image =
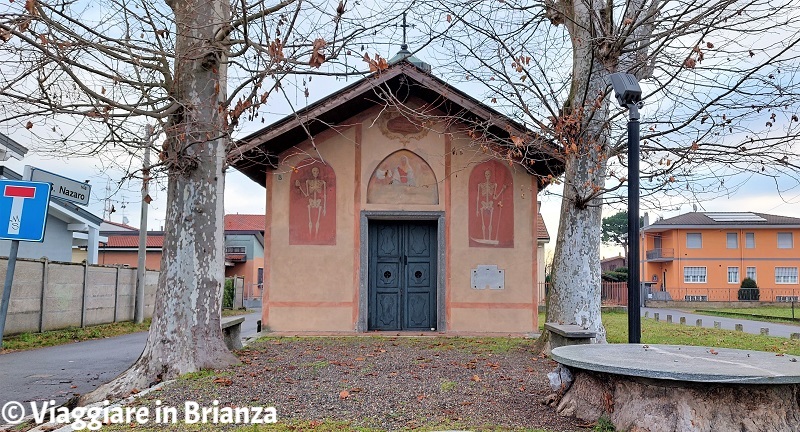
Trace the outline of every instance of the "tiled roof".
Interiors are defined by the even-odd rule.
[[[224,216],[224,227],[225,231],[264,231],[266,226],[266,220],[265,215],[247,214],[228,214]]]
[[[666,219],[657,221],[651,224],[650,227],[681,226],[757,226],[762,225],[766,226],[783,225],[795,225],[800,226],[800,218],[766,214],[762,213],[748,212],[763,219],[764,220],[730,220],[722,221],[714,220],[705,213],[701,212],[691,212]],[[731,216],[744,213],[742,212],[731,212],[731,213],[717,212],[709,213],[713,215],[727,215]]]
[[[139,237],[137,232],[133,235],[107,235],[108,242],[101,245],[101,250],[103,247],[112,248],[139,248]],[[161,248],[163,245],[163,235],[162,231],[157,233],[148,233],[146,244],[148,248]]]
[[[537,238],[540,240],[551,240],[545,223],[543,218],[541,214],[537,214]]]
[[[131,231],[138,231],[138,228],[122,223],[110,221],[111,220],[103,220],[103,223],[128,230]]]
[[[619,260],[624,261],[624,257],[622,256],[615,256],[613,257],[601,259],[601,263],[604,263],[611,262]]]

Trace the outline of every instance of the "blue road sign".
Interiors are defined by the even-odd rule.
[[[50,183],[24,181],[0,180],[0,239],[41,242],[44,238],[51,187]]]

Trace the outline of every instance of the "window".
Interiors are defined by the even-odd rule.
[[[226,253],[233,254],[242,254],[246,253],[246,248],[244,247],[237,247],[229,246],[225,248]]]
[[[745,233],[745,238],[746,242],[745,247],[748,248],[755,248],[755,237],[753,232],[747,232],[749,233]]]
[[[775,284],[798,284],[798,267],[775,267]]]
[[[793,248],[793,236],[791,232],[779,232],[777,235],[777,247],[783,249],[789,249]]]
[[[738,249],[738,234],[736,233],[727,233],[726,236],[726,240],[727,248],[732,249]]]
[[[739,267],[728,267],[727,270],[728,283],[731,284],[738,284],[739,282]]]
[[[257,281],[259,288],[262,288],[263,286],[264,269],[262,268],[258,268],[257,273]]]
[[[755,281],[756,279],[756,267],[747,267],[746,270],[746,277],[751,279]]]
[[[706,267],[684,267],[684,283],[707,283],[707,274]]]
[[[778,302],[798,302],[798,296],[788,296],[776,295],[776,297],[775,301]]]
[[[702,233],[688,233],[686,234],[687,242],[687,248],[701,248],[702,246]]]
[[[687,301],[708,301],[708,297],[705,295],[685,295],[684,300]]]

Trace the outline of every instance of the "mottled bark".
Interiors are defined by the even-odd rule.
[[[550,4],[549,13],[555,23],[564,23],[568,30],[573,44],[573,74],[569,99],[554,128],[558,133],[566,152],[564,190],[553,268],[552,289],[548,304],[547,319],[551,322],[580,325],[597,333],[596,342],[605,342],[605,332],[600,315],[600,286],[601,282],[600,259],[602,199],[599,194],[605,186],[606,162],[608,154],[608,132],[607,123],[609,115],[608,101],[604,96],[607,85],[606,77],[612,71],[608,70],[610,47],[598,37],[611,23],[604,20],[606,3],[600,1],[580,2],[561,2]],[[549,339],[543,348],[549,352]]]
[[[800,385],[794,384],[774,385],[744,385],[684,382],[663,380],[654,380],[573,370],[575,380],[558,405],[557,410],[560,415],[577,417],[591,423],[602,417],[609,419],[617,430],[632,432],[703,432],[736,431],[748,432],[779,431],[793,432],[800,431]]]
[[[229,139],[225,123],[225,109],[227,68],[225,55],[227,48],[216,39],[220,25],[230,20],[229,2],[217,0],[190,0],[172,3],[177,25],[175,79],[172,95],[181,108],[171,119],[166,131],[167,139],[161,157],[169,165],[168,203],[161,269],[152,324],[144,351],[135,364],[113,381],[82,397],[80,402],[85,403],[124,396],[134,389],[146,388],[157,382],[200,369],[225,367],[237,361],[224,344],[221,329],[221,306],[224,281],[223,220],[223,201],[225,148]]]

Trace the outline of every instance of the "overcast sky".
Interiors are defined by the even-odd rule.
[[[32,150],[23,161],[11,160],[3,163],[21,174],[25,163],[80,181],[89,180],[92,187],[91,201],[88,210],[99,216],[104,216],[104,210],[113,205],[116,211],[112,215],[105,214],[106,218],[121,223],[125,217],[131,225],[139,227],[141,197],[139,183],[127,182],[117,191],[117,183],[124,173],[103,167],[98,161],[91,159],[60,159],[46,158],[36,152],[38,144],[33,134],[23,129],[11,130],[8,125],[0,125],[0,131]],[[717,199],[698,203],[698,211],[751,211],[800,217],[800,188],[792,187],[787,183],[777,185],[769,179],[753,178],[735,191],[720,190]],[[232,169],[227,174],[225,196],[225,213],[242,213],[263,214],[265,210],[264,188]],[[324,97],[342,87],[354,82],[355,78],[343,79],[315,77],[309,87],[311,96],[306,98],[301,88],[294,89],[286,85],[286,94],[296,99],[291,103],[297,108]],[[542,204],[541,210],[552,239],[547,249],[547,255],[552,254],[557,231],[561,201],[558,186],[550,186],[540,197]],[[287,102],[275,99],[270,101],[269,112],[265,117],[266,123],[250,123],[233,137],[241,137],[283,117],[291,112]],[[161,229],[164,223],[166,192],[156,186],[150,193],[154,200],[150,207],[148,219],[148,229]],[[693,202],[661,202],[658,209],[648,208],[648,204],[643,203],[642,214],[648,210],[653,221],[658,217],[670,217],[693,210]],[[604,257],[616,255],[622,249],[604,247],[602,253]],[[399,47],[391,47],[381,54],[389,58],[395,54]],[[607,208],[603,211],[606,217],[622,208]],[[642,121],[647,122],[647,106],[642,111]]]

